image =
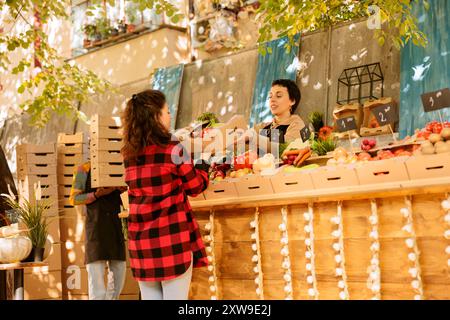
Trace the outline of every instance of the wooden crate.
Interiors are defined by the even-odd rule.
[[[57,147],[57,151],[58,155],[61,154],[87,154],[89,150],[89,144],[83,143],[68,143],[64,144],[58,144]]]
[[[442,153],[443,154],[413,156],[406,161],[406,166],[411,180],[420,179],[425,179],[443,177],[450,177],[450,153]]]
[[[401,158],[396,158],[384,160],[372,161],[356,166],[356,171],[359,181],[361,185],[366,184],[372,184],[402,181],[406,181],[409,180],[408,172],[407,172],[405,164],[406,159],[403,157]]]
[[[92,146],[92,141],[96,141],[99,139],[122,139],[123,137],[121,132],[119,128],[115,128],[105,127],[97,128],[93,131],[92,126],[91,129],[91,133],[90,131],[91,139],[91,150],[93,149]]]
[[[73,212],[74,208],[69,209],[64,207],[63,215],[60,220],[60,234],[61,234],[60,238],[62,242],[72,241],[73,242],[83,242],[85,239],[85,222],[86,218],[85,215],[79,213],[73,214],[66,212]]]
[[[39,145],[33,144],[20,144],[16,146],[16,152],[17,154],[32,153],[30,154],[39,153],[54,153],[56,152],[55,145],[54,143],[50,143],[46,144]]]
[[[90,146],[92,150],[103,151],[120,151],[123,146],[123,144],[122,139],[97,139],[91,141]]]
[[[236,184],[234,182],[227,180],[222,180],[224,181],[217,182],[211,181],[209,184],[208,188],[204,191],[204,195],[206,200],[222,199],[229,198],[236,198],[238,197]]]
[[[250,175],[241,178],[236,184],[236,186],[238,197],[245,197],[263,195],[269,195],[274,194],[274,189],[273,191],[272,185],[269,178],[258,175]]]
[[[57,174],[60,175],[72,175],[76,173],[78,166],[75,164],[58,164],[57,169]]]
[[[90,124],[91,128],[108,127],[120,127],[121,125],[121,117],[101,116],[97,114],[92,116],[90,120]]]
[[[22,166],[22,165],[18,163],[17,172],[18,179],[21,180],[25,178],[25,176],[30,175],[52,175],[56,174],[56,164],[29,164],[25,166]]]
[[[87,155],[83,154],[78,154],[74,153],[72,154],[59,154],[58,157],[58,164],[59,166],[62,165],[72,164],[78,166],[84,163],[87,159]]]
[[[91,185],[93,188],[106,187],[114,187],[127,186],[126,182],[125,181],[125,175],[123,174],[111,174],[109,175],[91,175]]]
[[[65,268],[71,265],[76,265],[81,267],[85,267],[85,242],[80,242],[66,241],[62,243],[61,251],[62,261],[62,266]]]
[[[123,163],[123,156],[119,153],[121,152],[113,151],[102,151],[92,150],[91,153],[91,162],[93,167],[97,165],[95,164],[106,163]]]
[[[358,177],[357,177],[355,169],[351,166],[338,166],[334,167],[323,167],[318,169],[311,175],[315,189],[338,188],[342,187],[359,185]]]
[[[23,178],[19,178],[20,182],[25,186],[29,187],[33,187],[34,184],[38,184],[40,182],[41,186],[49,186],[56,185],[57,183],[57,178],[56,173],[52,173],[54,174],[49,174],[25,175],[21,177]]]
[[[122,163],[93,163],[93,165],[91,168],[91,175],[100,175],[98,176],[113,174],[123,174],[125,173],[125,169]]]
[[[59,133],[57,139],[57,144],[59,145],[72,144],[85,144],[89,141],[88,140],[86,133],[82,132],[77,132],[79,133],[71,134]]]
[[[57,177],[58,184],[61,185],[72,185],[74,177],[73,174],[59,174]]]
[[[40,271],[35,273],[24,274],[24,299],[27,300],[57,299],[61,299],[62,295],[62,290],[61,271],[54,271],[44,272]]]
[[[29,164],[56,164],[56,153],[17,153],[17,159],[18,165],[20,162],[20,166],[25,166]]]
[[[307,190],[314,189],[314,187],[311,176],[310,172],[286,173],[280,172],[274,176],[270,178],[273,189],[275,194],[302,191]]]
[[[64,197],[65,196],[70,196],[71,188],[71,186],[69,185],[59,185],[58,188],[58,198],[60,199]]]

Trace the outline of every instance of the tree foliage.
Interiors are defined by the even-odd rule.
[[[417,25],[417,19],[412,13],[413,1],[428,8],[430,3],[426,0],[356,0],[263,0],[258,10],[257,20],[261,22],[258,42],[262,43],[271,40],[273,36],[280,37],[288,36],[291,41],[288,45],[288,50],[294,36],[299,33],[324,28],[340,23],[364,17],[379,18],[380,24],[387,24],[389,30],[398,29],[397,34],[380,29],[376,29],[375,36],[381,46],[389,39],[398,50],[410,41],[419,46],[426,46],[427,42],[426,35],[420,31]],[[266,48],[262,47],[263,53]]]
[[[31,76],[19,85],[17,91],[21,94],[28,94],[30,98],[23,102],[19,107],[31,116],[31,124],[43,127],[54,113],[82,117],[78,110],[78,105],[88,100],[89,96],[111,89],[111,84],[90,71],[81,69],[72,62],[66,61],[49,45],[48,36],[28,18],[38,12],[42,26],[55,19],[60,20],[69,19],[66,8],[70,7],[70,0],[0,0],[0,12],[7,9],[7,22],[11,23],[9,29],[0,34],[0,68],[9,73],[18,75],[25,72]],[[425,46],[427,43],[426,36],[418,29],[417,20],[411,12],[413,1],[428,7],[428,1],[411,0],[344,0],[261,0],[256,21],[260,23],[258,42],[262,43],[276,37],[289,36],[292,45],[294,36],[300,32],[311,31],[354,19],[371,15],[370,8],[379,8],[380,23],[388,23],[388,29],[396,28],[399,34],[388,33],[382,29],[376,30],[376,36],[381,46],[388,40],[392,41],[397,48],[401,48],[411,40],[416,45]],[[177,8],[168,0],[132,0],[141,10],[154,9],[159,14],[164,12],[175,24],[182,16]],[[40,62],[40,68],[35,68],[33,60],[28,57],[16,63],[10,62],[13,55],[20,56],[19,51],[30,50],[34,47],[34,57]],[[25,25],[24,30],[17,34],[12,34],[13,26],[19,22]],[[102,5],[103,0],[93,0],[91,10]],[[116,0],[106,0],[113,7]]]

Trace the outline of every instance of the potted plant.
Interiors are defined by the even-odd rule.
[[[35,190],[34,201],[31,201],[20,195],[17,201],[15,195],[10,193],[9,195],[2,194],[2,196],[6,198],[6,202],[17,214],[19,221],[25,225],[27,237],[31,240],[32,247],[31,252],[28,257],[23,261],[43,261],[44,257],[44,252],[47,241],[48,233],[48,227],[50,220],[45,216],[45,212],[51,207],[48,199],[41,199],[41,189],[39,184]]]
[[[82,29],[82,32],[83,30],[85,36],[83,40],[83,46],[86,47],[90,46],[92,41],[95,39],[96,30],[96,26],[93,24],[85,24]]]
[[[101,40],[105,40],[109,38],[111,34],[111,28],[109,19],[105,17],[102,17],[96,20],[96,32],[97,30],[96,36],[96,40],[100,39]]]
[[[127,24],[127,33],[134,32],[136,28],[137,20],[137,14],[135,13],[139,10],[136,7],[132,6],[127,6],[125,11]]]
[[[119,20],[118,23],[118,32],[119,34],[123,34],[127,32],[127,25],[124,20]]]

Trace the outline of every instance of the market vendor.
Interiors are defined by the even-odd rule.
[[[269,104],[271,112],[274,117],[271,122],[265,122],[257,124],[254,128],[249,130],[241,137],[247,142],[256,137],[258,149],[264,151],[264,147],[267,146],[267,153],[275,145],[281,143],[289,143],[301,137],[300,132],[305,126],[304,122],[299,115],[294,114],[298,106],[301,99],[301,94],[297,85],[294,81],[287,79],[278,79],[273,81],[269,96]]]

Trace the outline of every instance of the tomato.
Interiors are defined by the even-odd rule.
[[[440,134],[443,128],[443,125],[440,123],[435,123],[432,127],[432,132],[436,134]]]
[[[252,169],[253,163],[258,157],[256,153],[251,151],[248,151],[238,156],[234,157],[233,162],[235,171],[236,170],[243,169],[247,168]]]

